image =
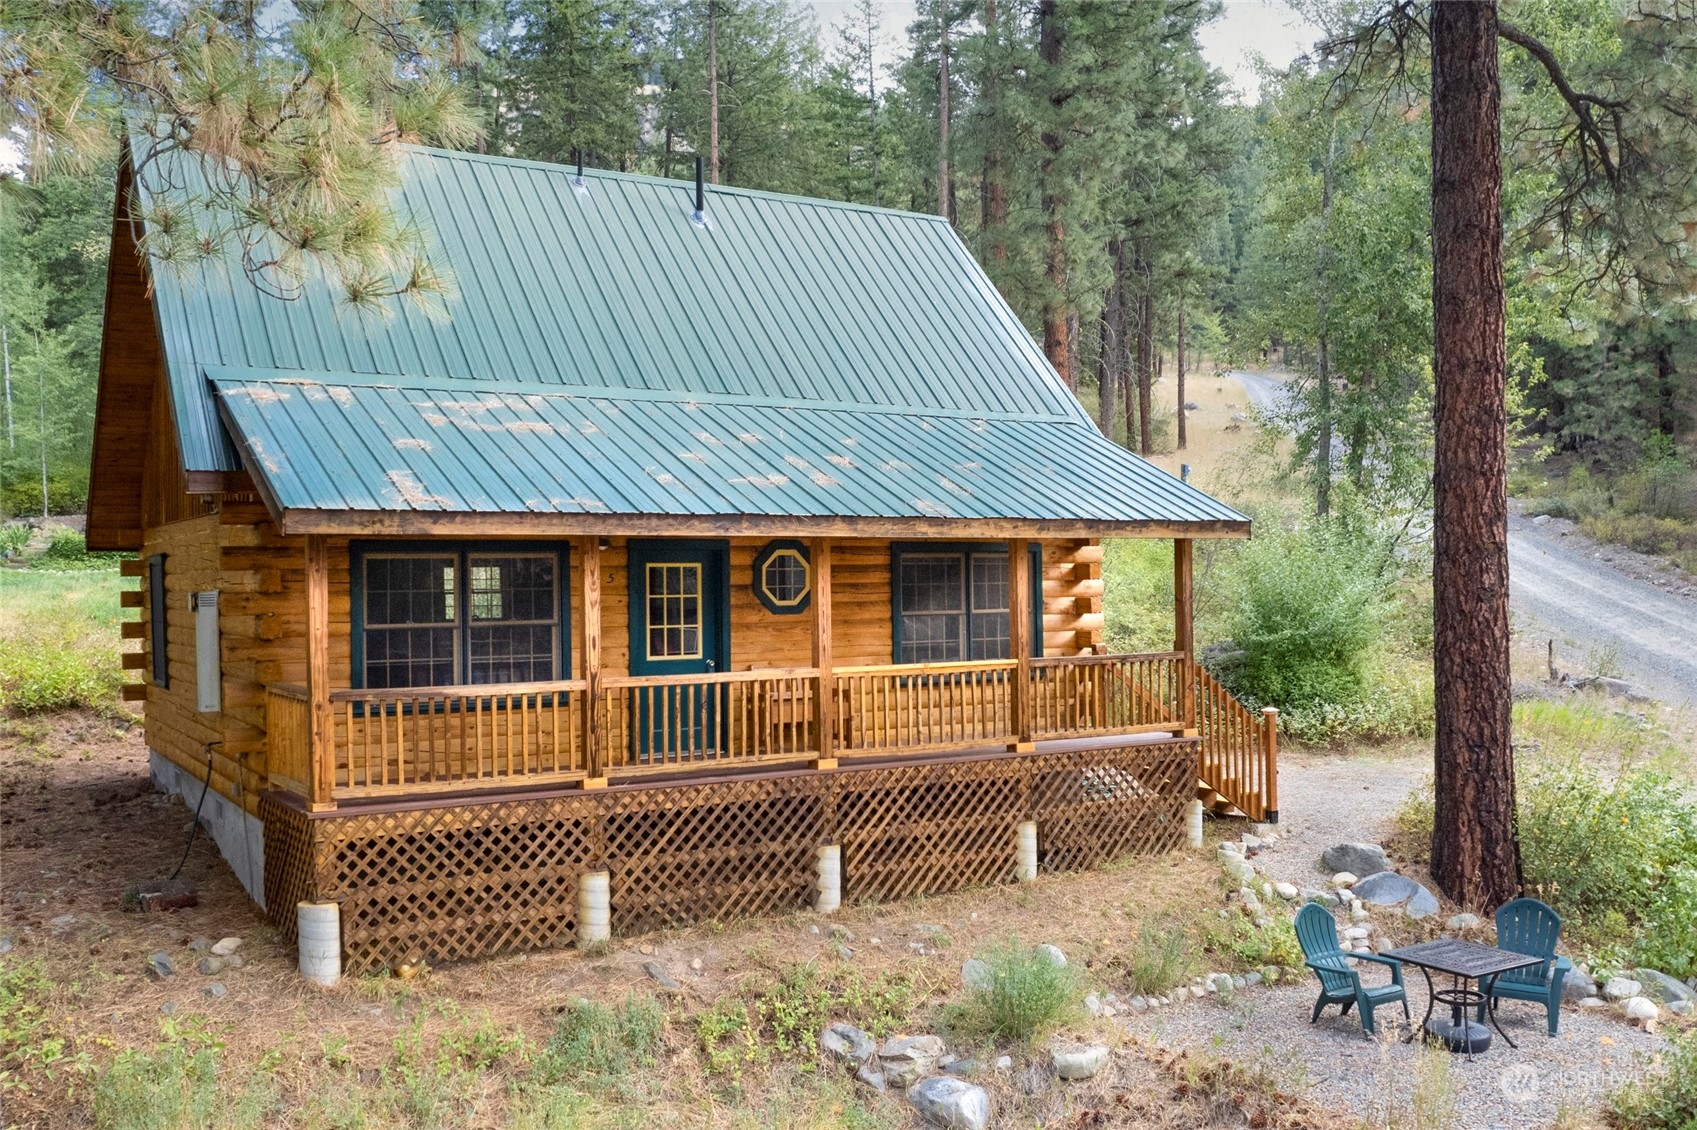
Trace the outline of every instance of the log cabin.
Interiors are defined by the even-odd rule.
[[[356,971],[580,942],[586,876],[602,883],[614,932],[816,905],[828,856],[841,899],[888,899],[1007,881],[1178,845],[1191,801],[1277,820],[1274,720],[1244,710],[1195,661],[1192,639],[1192,543],[1249,535],[1246,517],[1103,438],[946,221],[877,207],[409,147],[395,206],[420,224],[454,286],[443,317],[397,301],[376,314],[347,306],[317,272],[286,300],[256,288],[232,253],[184,265],[154,264],[137,242],[183,176],[124,162],[114,218],[88,519],[90,548],[129,551],[126,637],[155,783],[193,802],[246,890],[291,938],[299,902],[338,904],[344,967]],[[1159,654],[1109,654],[1103,643],[1103,538],[1169,538],[1175,547],[1173,649]]]

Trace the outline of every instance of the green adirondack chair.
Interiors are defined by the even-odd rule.
[[[1494,1009],[1500,999],[1515,999],[1544,1004],[1547,1016],[1548,1036],[1557,1036],[1563,982],[1572,965],[1570,959],[1554,955],[1562,919],[1553,909],[1536,898],[1523,897],[1505,904],[1495,913],[1498,948],[1543,959],[1542,963],[1503,973],[1491,984],[1489,1008]],[[1484,1022],[1487,1005],[1480,1004],[1477,1019]]]
[[[1321,991],[1311,1017],[1311,1024],[1316,1022],[1327,1004],[1342,1004],[1342,1015],[1347,1015],[1352,1007],[1359,1006],[1359,1017],[1366,1033],[1375,1034],[1374,1011],[1378,1005],[1401,1001],[1406,1020],[1410,1018],[1400,962],[1374,954],[1348,953],[1341,948],[1332,914],[1317,903],[1308,903],[1298,912],[1295,922],[1297,935],[1305,956],[1307,967],[1313,970],[1321,983]],[[1365,986],[1358,971],[1351,966],[1350,959],[1369,961],[1391,967],[1392,984],[1379,986]]]

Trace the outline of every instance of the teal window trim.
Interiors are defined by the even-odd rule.
[[[779,539],[767,543],[759,552],[754,560],[752,572],[752,586],[755,597],[766,610],[775,615],[794,615],[806,612],[811,606],[815,581],[810,551],[807,545],[796,539]],[[807,587],[798,601],[787,605],[777,604],[766,588],[764,571],[774,557],[786,552],[795,554],[807,569]]]
[[[152,668],[152,681],[155,686],[169,689],[168,596],[165,580],[167,554],[159,553],[148,557],[149,642]]]
[[[557,631],[555,654],[556,677],[561,681],[572,679],[571,617],[571,559],[569,543],[559,541],[427,540],[373,540],[349,542],[350,600],[350,685],[355,689],[365,689],[365,557],[372,555],[452,556],[456,558],[456,619],[453,625],[459,640],[454,686],[475,697],[477,686],[492,685],[469,683],[470,659],[469,635],[471,627],[468,559],[472,556],[553,554],[555,559]],[[458,708],[440,703],[429,707],[434,711]],[[539,704],[549,705],[552,697],[544,694]]]
[[[892,623],[892,663],[901,664],[903,611],[901,601],[902,558],[909,554],[960,554],[963,558],[963,614],[966,619],[966,641],[971,641],[970,557],[976,555],[1009,554],[1009,545],[1003,542],[892,542],[890,578]],[[1042,545],[1034,542],[1027,547],[1030,559],[1031,601],[1030,635],[1032,658],[1043,657],[1042,568]]]

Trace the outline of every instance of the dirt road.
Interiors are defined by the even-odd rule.
[[[1697,705],[1697,597],[1665,589],[1643,578],[1644,568],[1625,572],[1613,563],[1631,555],[1611,547],[1600,547],[1577,533],[1562,534],[1558,523],[1544,529],[1524,517],[1511,516],[1509,534],[1511,606],[1517,627],[1529,635],[1553,638],[1566,670],[1612,669],[1650,695],[1669,703]],[[1270,374],[1233,371],[1228,375],[1242,384],[1249,402],[1259,407],[1272,408],[1283,394],[1283,381]]]

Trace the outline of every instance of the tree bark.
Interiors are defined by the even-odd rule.
[[[1153,339],[1154,299],[1146,288],[1139,301],[1139,313],[1137,363],[1137,381],[1139,428],[1139,452],[1145,456],[1153,453],[1152,423],[1151,418],[1153,378],[1154,374]],[[1144,282],[1148,282],[1146,270],[1138,273],[1145,275]]]
[[[1101,325],[1101,345],[1098,369],[1100,394],[1099,413],[1099,427],[1105,437],[1113,439],[1117,406],[1117,394],[1124,370],[1125,332],[1127,323],[1126,294],[1124,282],[1125,248],[1123,240],[1116,238],[1109,243],[1111,279],[1104,301]]]
[[[949,34],[947,5],[940,7],[940,33],[939,48],[940,76],[938,213],[947,220],[951,217],[951,202],[949,156],[950,96],[949,56]]]
[[[709,129],[709,161],[711,184],[720,184],[719,103],[719,81],[717,65],[717,0],[708,0]]]
[[[1007,203],[1000,145],[993,143],[986,146],[983,162],[981,205],[981,219],[989,263],[998,266],[1005,264],[1007,257],[1006,229],[1007,217]],[[999,89],[1000,75],[993,64],[983,79],[984,103],[993,115],[1001,111]],[[996,0],[984,0],[983,21],[986,37],[993,51],[999,36]]]
[[[1501,210],[1500,103],[1497,48],[1498,16],[1495,0],[1438,0],[1432,8],[1432,199],[1434,274],[1434,664],[1436,707],[1434,832],[1431,857],[1433,879],[1461,904],[1488,909],[1520,894],[1521,864],[1516,836],[1509,652],[1506,469],[1506,353]]]
[[[1187,445],[1185,395],[1185,310],[1181,295],[1177,316],[1175,370],[1177,404],[1176,423],[1176,446],[1178,451],[1184,451]]]
[[[1065,136],[1054,120],[1039,135],[1045,152],[1042,162],[1042,207],[1045,218],[1046,246],[1045,270],[1050,290],[1043,312],[1044,351],[1053,367],[1064,377],[1072,368],[1072,342],[1068,332],[1066,231],[1063,213],[1067,202],[1058,160],[1065,146]],[[1038,7],[1039,29],[1039,57],[1052,73],[1060,66],[1063,56],[1064,33],[1057,0],[1041,0]],[[1058,115],[1064,98],[1057,88],[1050,95],[1051,113]]]
[[[1117,376],[1111,354],[1112,328],[1112,316],[1107,306],[1112,300],[1112,287],[1110,287],[1100,321],[1101,346],[1098,355],[1096,367],[1099,393],[1098,416],[1098,426],[1103,436],[1112,440],[1115,413],[1117,408],[1116,395]]]
[[[1331,120],[1328,152],[1323,172],[1317,272],[1318,294],[1318,388],[1319,428],[1316,442],[1315,479],[1317,516],[1328,516],[1332,473],[1333,420],[1332,415],[1332,393],[1328,338],[1329,292],[1326,271],[1328,256],[1328,235],[1333,202],[1333,179],[1337,142],[1336,115]]]

